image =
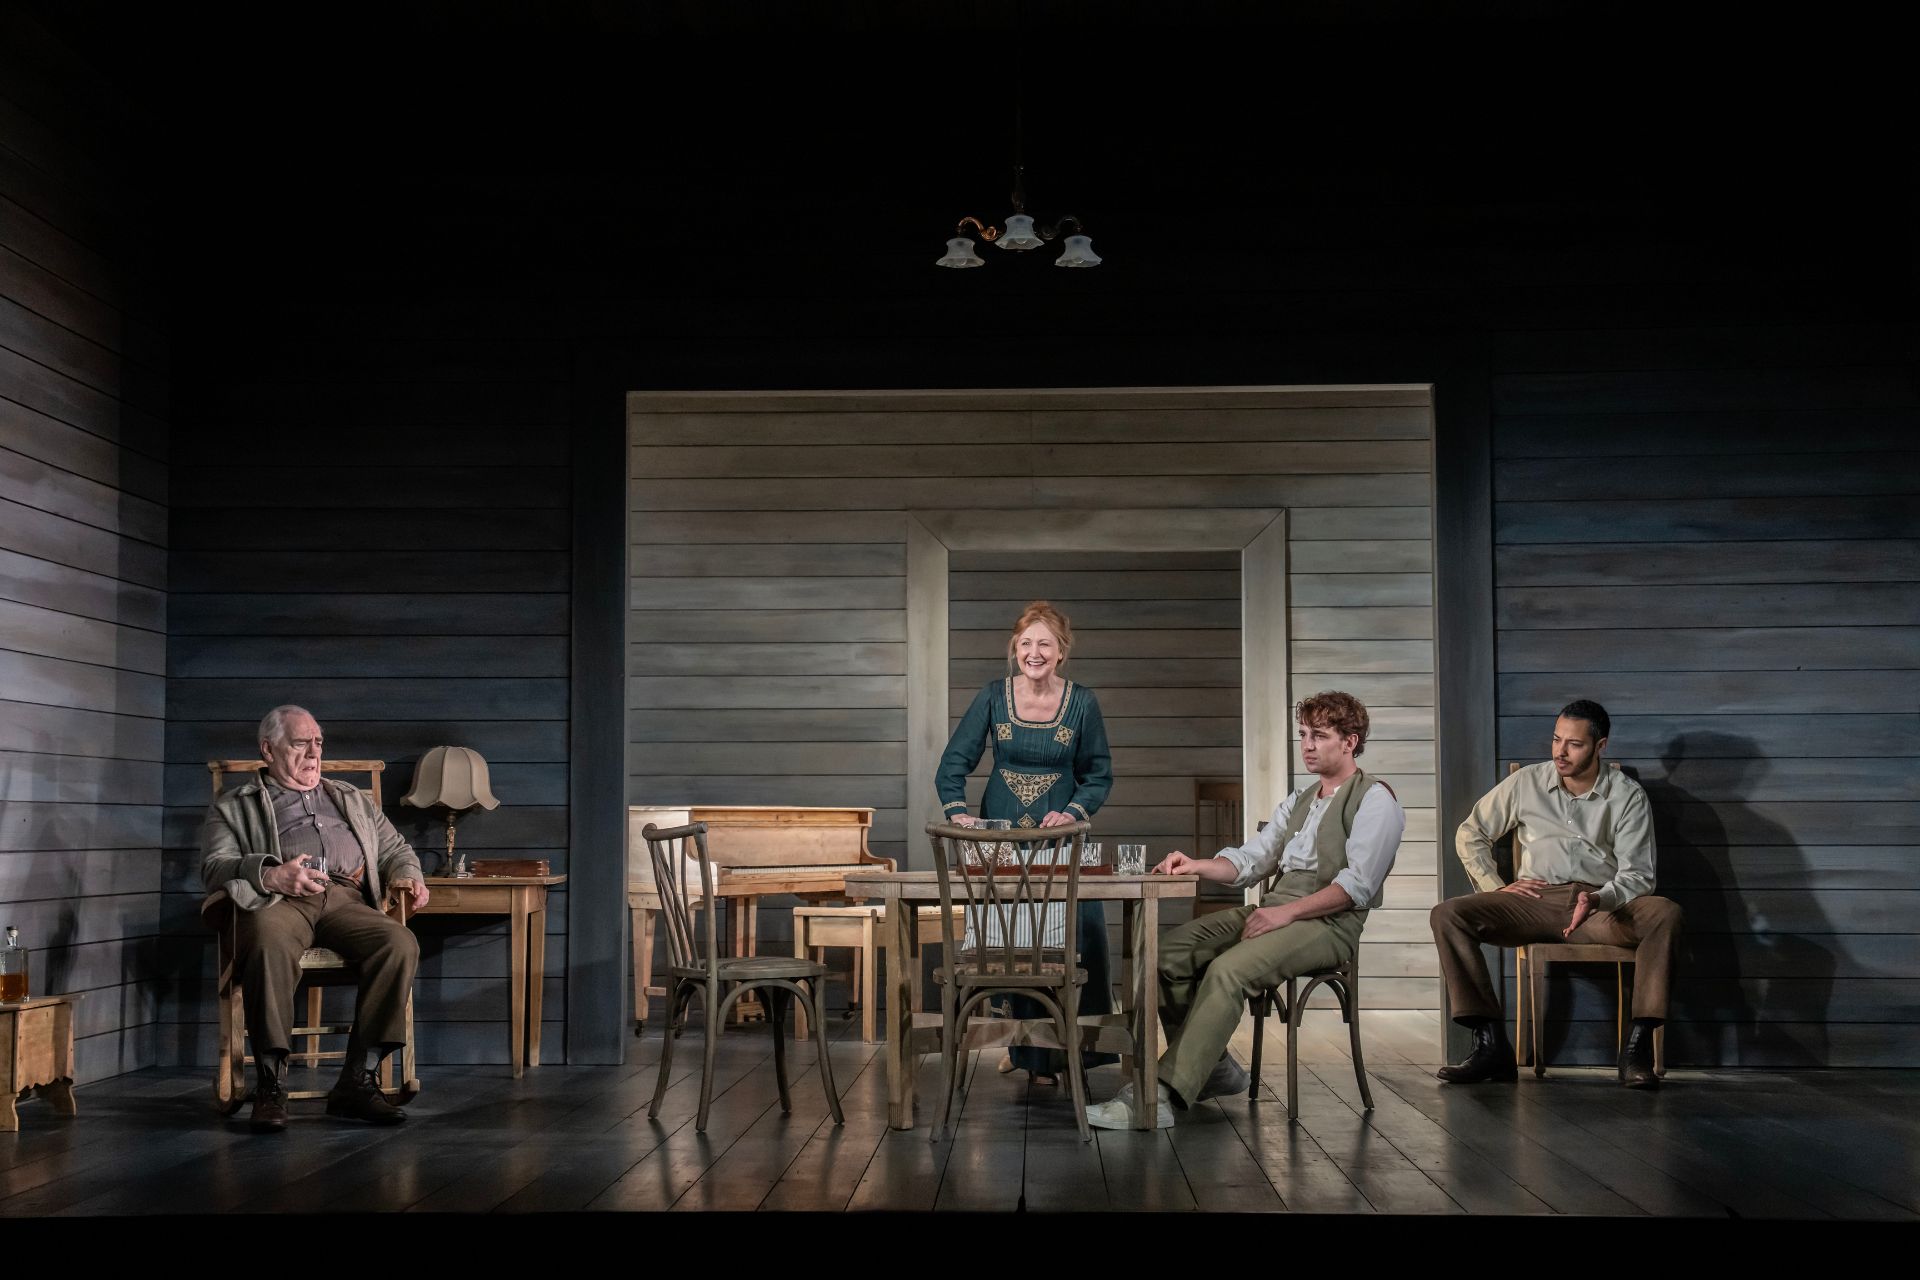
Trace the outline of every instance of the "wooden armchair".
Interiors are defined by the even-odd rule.
[[[217,1002],[219,1009],[219,1043],[214,1090],[216,1103],[223,1114],[233,1114],[246,1100],[252,1087],[246,1068],[254,1060],[246,1051],[247,1036],[241,988],[234,972],[238,914],[224,890],[215,890],[202,902],[201,917],[218,936]],[[307,1025],[292,1027],[292,1037],[306,1039],[306,1048],[289,1053],[288,1061],[314,1066],[324,1061],[343,1061],[346,1050],[321,1050],[321,1036],[349,1035],[352,1023],[327,1024],[322,1022],[323,987],[357,982],[357,974],[342,956],[328,948],[312,947],[300,957],[300,969],[307,982]],[[382,1088],[397,1106],[410,1101],[419,1093],[413,1030],[413,999],[410,991],[406,1008],[406,1038],[401,1053],[387,1057],[380,1065]],[[381,775],[386,764],[380,760],[324,760],[322,773],[369,773],[369,791],[377,808],[381,801]],[[255,774],[264,767],[264,760],[208,760],[213,795],[217,798],[229,774]],[[408,921],[407,896],[389,894],[387,912],[404,925]],[[290,1091],[287,1096],[294,1100],[326,1097],[325,1090]],[[401,1085],[395,1091],[394,1058],[402,1060]]]

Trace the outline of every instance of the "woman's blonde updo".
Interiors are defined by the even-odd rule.
[[[1071,623],[1067,617],[1046,600],[1034,600],[1027,604],[1012,627],[1006,649],[1008,674],[1016,674],[1018,669],[1016,647],[1020,635],[1036,622],[1044,623],[1056,638],[1060,653],[1060,662],[1056,668],[1063,667],[1069,655],[1073,643]]]

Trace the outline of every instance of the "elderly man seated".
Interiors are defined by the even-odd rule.
[[[342,1074],[327,1098],[326,1113],[382,1125],[399,1124],[406,1115],[387,1101],[377,1085],[380,1061],[404,1043],[406,1003],[417,967],[418,945],[411,931],[379,910],[389,889],[409,894],[416,910],[430,897],[415,853],[365,793],[349,784],[322,778],[323,734],[314,717],[298,706],[280,706],[261,719],[258,735],[265,776],[221,793],[212,805],[202,831],[203,877],[208,892],[225,890],[237,909],[235,969],[259,1079],[249,1123],[254,1132],[283,1132],[287,1121],[285,1079],[301,953],[317,945],[340,953],[360,974],[356,1010]]]

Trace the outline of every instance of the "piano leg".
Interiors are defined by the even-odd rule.
[[[734,955],[742,957],[757,956],[758,897],[744,896],[733,899]],[[749,990],[736,1002],[734,1015],[737,1024],[767,1019],[766,1006],[758,990]]]

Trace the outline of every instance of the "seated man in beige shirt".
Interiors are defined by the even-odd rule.
[[[1504,1035],[1501,1008],[1481,951],[1481,944],[1508,947],[1533,943],[1595,943],[1636,948],[1632,1026],[1622,1052],[1621,1079],[1630,1088],[1654,1087],[1652,1032],[1666,1020],[1671,975],[1678,950],[1682,912],[1676,903],[1651,894],[1655,875],[1655,846],[1649,804],[1640,785],[1602,760],[1611,720],[1600,704],[1582,699],[1567,705],[1555,722],[1551,760],[1516,771],[1483,797],[1456,832],[1457,852],[1478,892],[1440,902],[1430,916],[1454,1021],[1473,1030],[1476,1044],[1466,1060],[1438,1071],[1441,1081],[1460,1083],[1517,1079],[1515,1056]],[[1514,883],[1502,884],[1493,858],[1493,842],[1515,831]]]

